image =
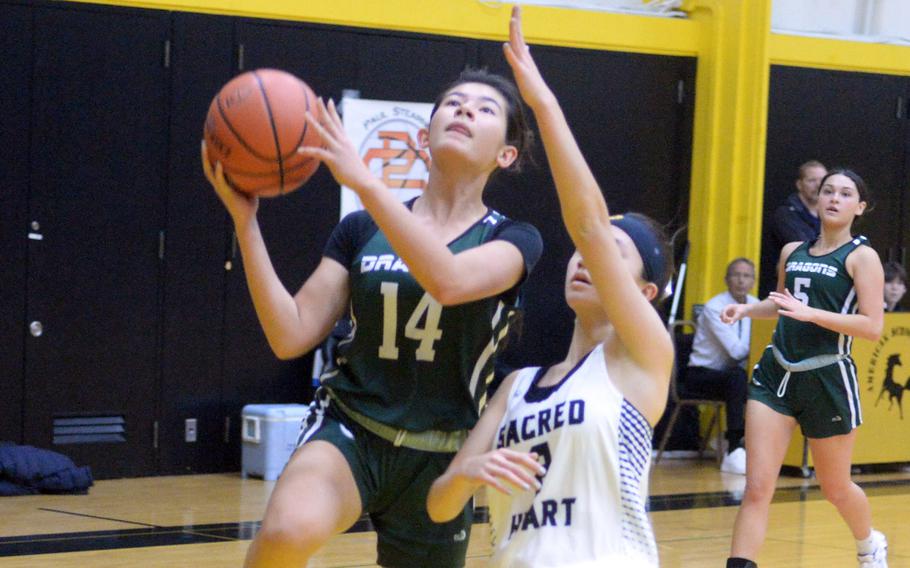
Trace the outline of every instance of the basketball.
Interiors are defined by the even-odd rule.
[[[316,112],[316,96],[307,84],[292,74],[277,69],[259,69],[241,74],[229,81],[214,98],[209,108],[204,125],[204,138],[210,163],[221,162],[226,180],[237,190],[252,195],[271,197],[286,194],[298,188],[308,180],[319,166],[319,160],[296,153],[298,146],[318,146],[321,142],[315,128],[307,124],[306,111]]]

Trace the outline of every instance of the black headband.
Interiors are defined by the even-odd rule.
[[[631,238],[643,261],[645,280],[661,287],[666,277],[666,262],[658,237],[648,225],[632,215],[615,215],[610,217],[611,224],[624,231]]]

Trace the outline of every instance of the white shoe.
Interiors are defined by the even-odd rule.
[[[887,549],[888,547],[886,537],[879,531],[873,529],[872,534],[875,547],[872,552],[865,554],[857,554],[857,560],[860,568],[887,568]]]
[[[746,475],[746,452],[744,448],[741,447],[734,450],[725,456],[720,467],[722,472],[740,475]]]

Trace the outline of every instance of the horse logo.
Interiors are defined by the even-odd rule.
[[[910,387],[910,378],[905,386],[897,383],[893,380],[894,370],[895,366],[901,366],[900,354],[896,353],[888,356],[885,377],[878,397],[875,403],[876,407],[887,392],[889,405],[887,410],[891,410],[896,399],[898,405],[900,418],[903,419],[902,408],[902,401],[903,391]]]

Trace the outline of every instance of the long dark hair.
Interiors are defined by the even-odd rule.
[[[454,88],[464,83],[478,83],[490,86],[502,95],[507,105],[506,113],[507,122],[506,143],[516,147],[518,154],[516,159],[506,170],[513,172],[520,172],[534,139],[533,130],[530,128],[524,104],[514,83],[504,76],[492,73],[485,69],[477,69],[467,68],[459,74],[457,78],[444,88],[436,98],[431,114],[432,118],[445,96]]]

